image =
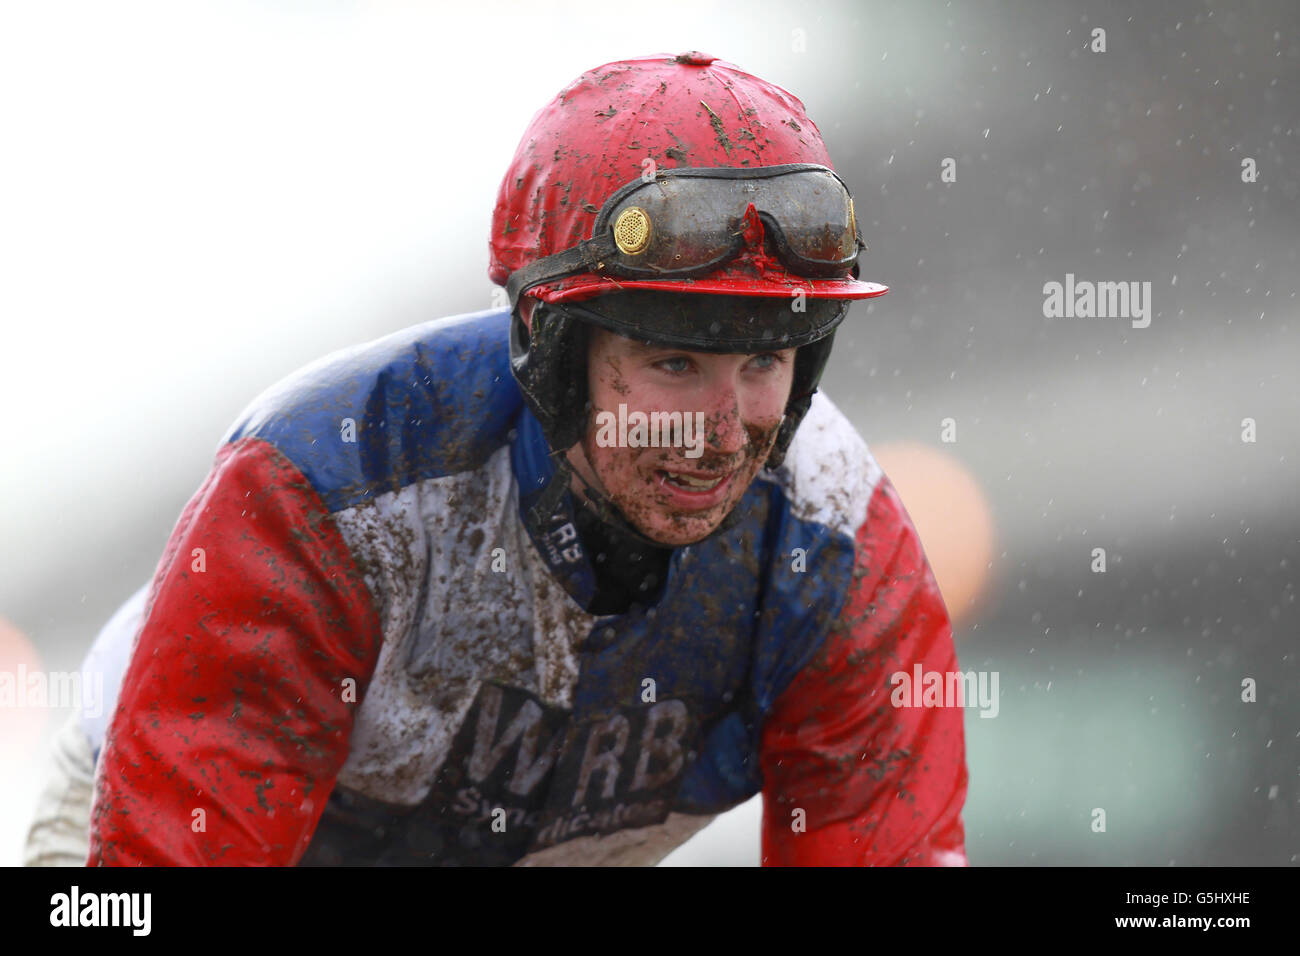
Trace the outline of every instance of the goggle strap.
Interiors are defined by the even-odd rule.
[[[512,273],[508,278],[506,287],[512,308],[516,305],[519,296],[534,286],[581,273],[597,271],[597,267],[616,253],[617,249],[610,233],[582,241],[572,248],[540,259]]]

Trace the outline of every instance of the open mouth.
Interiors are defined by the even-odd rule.
[[[690,494],[706,494],[715,490],[728,481],[731,476],[730,472],[718,475],[703,475],[685,472],[663,470],[659,470],[658,475],[664,484],[674,489]]]
[[[710,479],[703,479],[684,474],[664,472],[665,480],[674,486],[688,490],[701,491],[707,491],[717,487],[725,479],[725,475]]]

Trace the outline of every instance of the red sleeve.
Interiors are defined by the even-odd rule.
[[[845,607],[812,661],[800,671],[777,701],[763,728],[761,762],[764,776],[763,865],[967,865],[961,814],[967,790],[962,707],[894,707],[890,677],[900,671],[910,674],[918,661],[925,671],[954,672],[958,668],[949,618],[913,525],[888,478],[883,476],[873,493],[867,518],[856,535],[854,575]]]
[[[345,758],[356,704],[343,698],[344,678],[355,679],[358,702],[375,666],[380,632],[370,595],[332,518],[304,476],[273,445],[247,437],[220,450],[211,474],[183,511],[154,577],[150,598],[100,759],[91,823],[89,865],[293,865],[306,849]]]

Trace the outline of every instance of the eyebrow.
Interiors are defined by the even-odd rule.
[[[688,352],[692,350],[686,348],[625,337],[627,341],[626,348],[628,352],[634,355],[643,355],[651,353],[668,351],[681,352]]]

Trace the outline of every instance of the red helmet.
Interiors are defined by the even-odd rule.
[[[608,63],[583,74],[534,115],[500,187],[492,221],[489,275],[494,283],[504,286],[515,271],[591,238],[603,204],[620,188],[658,170],[686,167],[767,167],[790,164],[811,164],[833,170],[819,131],[798,99],[776,86],[709,55],[693,52],[677,56],[655,55]],[[793,275],[775,258],[763,255],[760,246],[702,277],[668,278],[621,278],[586,272],[530,288],[527,293],[545,302],[576,301],[623,289],[790,298],[799,290],[808,298],[860,299],[883,295],[887,287],[850,277],[812,278]]]

